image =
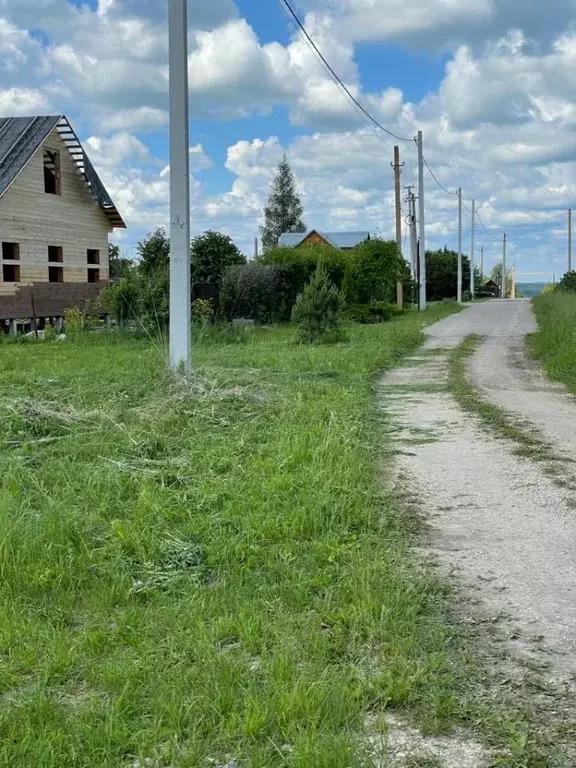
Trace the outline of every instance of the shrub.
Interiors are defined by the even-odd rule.
[[[346,270],[347,255],[340,250],[329,245],[320,244],[298,247],[278,247],[268,251],[260,257],[259,263],[279,267],[278,308],[280,319],[289,320],[294,305],[298,296],[307,285],[319,264],[325,268],[329,278],[338,288],[342,286]]]
[[[273,266],[253,262],[243,265],[233,266],[226,271],[223,278],[221,294],[221,305],[224,315],[230,320],[237,318],[245,318],[252,319],[259,323],[273,322],[279,319],[280,277],[280,270]]]
[[[82,312],[79,307],[75,306],[65,310],[64,315],[64,322],[66,334],[72,336],[80,334],[84,328],[84,320]]]
[[[49,322],[45,325],[44,332],[44,340],[48,342],[55,340],[57,335],[56,330],[53,324]]]
[[[192,306],[193,319],[197,319],[201,325],[207,325],[213,321],[214,315],[214,311],[211,299],[197,299],[193,301]]]
[[[162,335],[168,330],[170,313],[169,300],[169,274],[167,270],[160,269],[155,272],[151,272],[146,275],[146,279],[139,281],[139,317],[142,327],[151,335]]]
[[[301,295],[297,298],[292,315],[293,319],[298,325],[298,335],[301,340],[308,343],[323,341],[335,341],[341,338],[340,327],[345,303],[343,295],[329,278],[326,269],[319,265],[310,281],[305,287]]]
[[[110,314],[118,323],[121,327],[125,326],[129,320],[138,316],[140,305],[140,300],[141,288],[137,276],[133,273],[129,273],[117,283],[108,285],[104,287],[100,295],[98,302],[104,310]]]
[[[372,304],[358,304],[351,307],[349,313],[351,318],[356,322],[364,324],[375,324],[385,322],[404,313],[397,305],[387,302],[375,302]]]
[[[565,273],[560,282],[558,287],[562,290],[572,291],[576,291],[576,271],[573,270]]]

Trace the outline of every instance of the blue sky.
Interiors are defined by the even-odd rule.
[[[571,73],[576,63],[574,0],[551,0],[545,5],[533,0],[412,0],[301,0],[294,5],[316,43],[356,97],[384,125],[402,136],[412,137],[420,127],[424,131],[427,158],[440,182],[450,191],[461,185],[468,205],[474,196],[490,235],[479,228],[477,246],[485,245],[488,267],[499,258],[501,232],[509,232],[510,254],[523,272],[563,272],[566,259],[566,209],[573,205],[576,188],[576,107]],[[358,117],[286,18],[276,0],[189,0],[192,224],[195,233],[210,228],[227,231],[246,252],[253,247],[274,166],[286,151],[299,181],[307,225],[324,230],[365,229],[388,237],[393,235],[391,156],[393,140],[372,130]],[[68,114],[130,227],[115,236],[128,253],[148,230],[167,223],[169,171],[167,149],[166,0],[151,3],[147,0],[0,0],[0,111],[1,115],[60,112]],[[456,198],[445,194],[428,175],[426,183],[427,244],[432,247],[456,244]],[[405,185],[414,181],[416,155],[413,143],[402,144]]]

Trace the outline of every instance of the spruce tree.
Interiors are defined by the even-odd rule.
[[[279,164],[277,173],[272,183],[269,198],[268,204],[265,208],[265,223],[261,230],[263,246],[265,251],[275,247],[278,243],[280,235],[285,232],[305,232],[306,228],[302,219],[303,207],[297,194],[294,176],[286,155]]]

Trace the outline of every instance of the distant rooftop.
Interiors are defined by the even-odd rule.
[[[283,233],[279,239],[279,246],[295,247],[299,245],[314,232],[315,232],[336,248],[345,249],[353,248],[363,242],[370,239],[370,233],[366,231],[332,232],[325,232],[318,230],[309,230],[308,232],[302,233]]]

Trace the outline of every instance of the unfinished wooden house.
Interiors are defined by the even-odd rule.
[[[61,318],[67,308],[82,305],[99,294],[103,283],[109,280],[108,235],[115,228],[125,228],[125,224],[66,117],[50,116],[0,118],[0,331],[9,326],[14,330],[18,321],[27,322],[35,315],[41,325],[48,318]]]

